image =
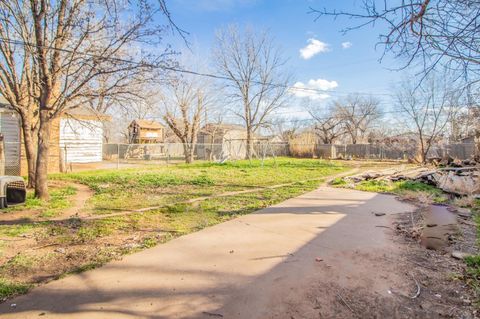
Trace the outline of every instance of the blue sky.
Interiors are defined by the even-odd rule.
[[[391,86],[403,76],[401,72],[388,70],[401,66],[391,57],[387,57],[381,65],[378,61],[382,54],[382,47],[375,48],[381,28],[366,27],[360,30],[352,31],[345,35],[340,32],[344,27],[351,26],[353,22],[348,20],[336,20],[326,17],[316,20],[314,14],[308,14],[309,7],[359,11],[360,1],[348,0],[336,1],[324,0],[171,0],[167,3],[176,23],[191,34],[188,37],[202,58],[208,59],[214,39],[215,30],[230,24],[248,25],[259,30],[268,29],[288,60],[288,69],[293,72],[296,85],[320,88],[330,88],[329,95],[333,97],[355,92],[378,94],[384,100],[383,107],[388,108],[388,98],[382,95],[390,92]],[[177,39],[175,45],[179,46],[182,42]]]

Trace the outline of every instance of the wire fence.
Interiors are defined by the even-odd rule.
[[[0,175],[4,175],[19,176],[21,173],[21,161],[20,157],[21,151],[20,144],[17,142],[10,142],[4,141],[4,153],[1,159],[4,162],[0,164]]]
[[[230,140],[220,144],[212,144],[200,143],[193,146],[179,143],[137,144],[69,144],[64,144],[55,150],[60,150],[60,154],[50,154],[49,161],[50,172],[116,168],[135,167],[144,165],[155,164],[165,165],[185,162],[189,153],[193,161],[207,161],[221,163],[232,161],[247,159],[247,144],[245,140]],[[351,144],[338,145],[322,144],[298,144],[259,142],[254,142],[251,148],[251,159],[261,159],[281,157],[304,158],[343,159],[392,160],[407,160],[415,157],[418,150],[416,145]],[[21,154],[21,148],[19,143],[5,142],[5,152],[2,165],[4,175],[26,175],[26,160]],[[470,158],[477,153],[475,144],[453,144],[432,146],[427,157],[441,158],[448,155],[461,160]]]
[[[144,144],[103,144],[103,160],[108,162],[122,164],[132,164],[145,162],[158,163],[175,163],[185,161],[187,154],[192,153],[192,160],[198,160],[218,162],[222,162],[240,160],[247,158],[247,145],[245,141],[230,141],[220,144],[200,144],[190,145],[178,143]],[[258,159],[263,159],[271,157],[289,156],[289,148],[288,144],[254,143],[251,148],[251,158]]]
[[[154,164],[167,163],[177,163],[184,162],[190,151],[193,160],[209,161],[222,163],[228,161],[247,159],[247,145],[245,140],[232,140],[219,144],[196,144],[192,146],[176,143],[146,144],[104,144],[102,157],[104,162],[110,163],[110,166],[121,166],[125,164],[136,164],[149,163]],[[305,158],[342,159],[401,160],[407,160],[415,157],[419,151],[416,144],[408,145],[360,144],[300,144],[257,142],[252,145],[251,159],[261,159],[281,157]],[[448,155],[462,160],[471,158],[476,152],[475,144],[453,144],[432,146],[428,153],[428,157],[442,158]]]

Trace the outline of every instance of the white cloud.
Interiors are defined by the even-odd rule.
[[[330,97],[330,95],[326,93],[327,91],[338,87],[338,83],[335,81],[330,81],[323,79],[310,79],[306,84],[302,82],[296,82],[290,90],[291,94],[297,97],[302,98],[308,98],[314,100],[321,100],[326,99]],[[325,93],[320,92],[325,90]]]
[[[312,38],[311,38],[307,40],[307,46],[299,50],[300,51],[300,55],[303,59],[307,60],[311,58],[317,54],[320,53],[328,52],[330,50],[328,44],[316,39]]]
[[[351,42],[347,41],[346,42],[342,42],[341,45],[343,49],[347,49],[351,48],[353,44]]]

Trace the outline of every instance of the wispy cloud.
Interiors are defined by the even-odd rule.
[[[308,98],[312,100],[320,100],[329,98],[331,96],[326,92],[339,86],[336,81],[330,81],[323,79],[310,79],[306,84],[302,82],[296,82],[290,90],[291,94],[297,97],[302,98]],[[325,90],[325,93],[321,92]]]
[[[342,42],[341,45],[343,49],[347,49],[351,48],[353,44],[351,42],[347,41],[346,42]]]
[[[307,40],[308,45],[303,48],[298,51],[300,51],[300,55],[303,59],[307,60],[320,53],[328,52],[330,50],[328,44],[314,38],[311,38]]]

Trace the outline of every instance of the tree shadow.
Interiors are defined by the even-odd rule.
[[[392,196],[354,191],[356,198],[350,198],[352,191],[336,190],[334,195],[330,189],[325,199],[321,189],[302,196],[300,202],[294,199],[286,201],[283,207],[272,207],[203,230],[110,263],[101,268],[62,279],[34,289],[30,294],[19,297],[0,305],[0,313],[11,314],[11,318],[27,318],[41,314],[73,317],[132,318],[211,318],[215,317],[232,318],[261,318],[264,311],[271,307],[279,307],[279,295],[288,295],[292,289],[300,289],[313,280],[319,271],[325,271],[326,264],[347,256],[354,258],[339,271],[351,271],[371,251],[383,251],[388,245],[386,241],[388,229],[375,227],[380,224],[385,224],[389,215],[411,210],[411,206],[397,201]],[[382,210],[388,214],[382,217],[374,217],[373,210]],[[15,308],[9,306],[13,303],[17,304]]]

